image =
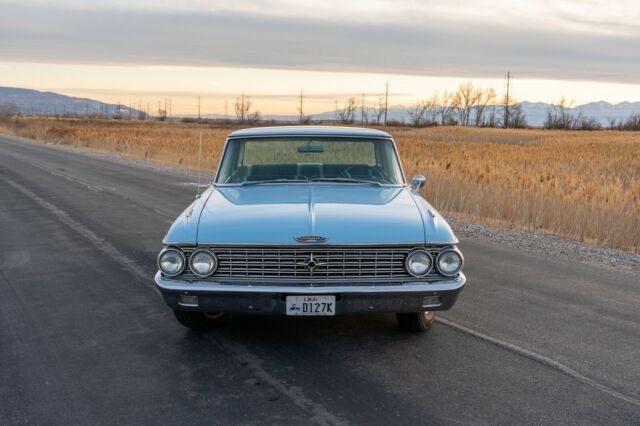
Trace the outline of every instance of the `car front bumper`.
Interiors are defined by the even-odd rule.
[[[466,282],[466,277],[462,272],[453,278],[434,282],[410,282],[383,284],[378,283],[369,285],[361,283],[354,284],[342,283],[335,285],[276,284],[203,281],[188,281],[166,278],[158,271],[155,277],[155,282],[166,302],[172,309],[211,312],[271,314],[286,315],[286,295],[336,295],[336,314],[411,312],[441,310],[450,309],[456,301]],[[197,306],[181,304],[178,296],[197,296]]]

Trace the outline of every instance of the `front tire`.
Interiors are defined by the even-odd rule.
[[[402,330],[414,332],[424,332],[428,330],[433,322],[435,317],[435,311],[427,311],[425,312],[403,313],[396,313],[396,318],[399,326]]]
[[[193,311],[189,311],[173,310],[175,317],[180,324],[192,330],[200,331],[210,329],[217,323],[221,322],[227,315],[223,313],[209,313]]]

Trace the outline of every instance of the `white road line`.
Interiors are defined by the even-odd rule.
[[[447,319],[440,317],[436,317],[436,321],[461,332],[468,334],[517,354],[533,360],[559,371],[573,378],[578,381],[588,385],[618,399],[640,407],[640,400],[617,391],[606,385],[602,384],[591,378],[555,360],[548,357],[531,351],[516,345],[482,333]]]
[[[301,388],[297,386],[287,386],[280,380],[269,373],[261,366],[262,360],[253,354],[244,346],[234,341],[215,339],[218,343],[236,359],[242,363],[253,372],[256,377],[272,386],[279,392],[284,395],[302,410],[310,415],[310,421],[315,424],[326,425],[348,425],[349,422],[335,415],[329,411],[322,405],[311,400],[305,396]]]
[[[57,217],[60,221],[90,241],[96,248],[109,257],[129,272],[146,284],[155,288],[151,283],[152,273],[141,268],[130,258],[123,254],[107,241],[98,235],[86,226],[72,218],[64,211],[55,206],[23,186],[11,180],[4,178],[7,183],[37,203]]]
[[[113,192],[117,191],[115,187],[104,187],[86,182],[70,174],[52,168],[42,162],[26,158],[24,155],[12,152],[8,152],[8,155],[21,160],[29,164],[54,176],[60,177],[72,182],[83,186],[92,191],[97,192],[108,191]]]
[[[347,425],[348,422],[334,415],[323,406],[306,397],[300,387],[287,387],[278,379],[267,372],[261,365],[262,361],[241,344],[235,342],[218,340],[219,344],[235,359],[246,364],[252,371],[254,375],[269,384],[292,401],[296,405],[311,416],[310,421],[316,424],[325,425]],[[4,179],[8,184],[28,197],[56,216],[60,221],[90,241],[94,246],[144,283],[151,286],[152,273],[145,271],[132,259],[123,254],[103,238],[81,223],[70,217],[67,213],[23,186],[9,179]]]

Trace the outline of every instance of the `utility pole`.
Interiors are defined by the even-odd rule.
[[[510,92],[510,78],[511,80],[510,72],[507,72],[506,81],[506,93],[505,97],[504,116],[504,128],[510,127],[509,126],[509,114],[510,102],[509,98]]]
[[[299,108],[298,106],[299,114],[299,122],[301,122],[302,123],[304,119],[303,106],[303,91],[301,88],[300,92],[299,101]]]
[[[228,114],[228,99],[225,99],[225,120],[228,120],[229,119]]]
[[[385,87],[385,99],[384,118],[384,125],[387,126],[387,121],[388,101],[388,96],[389,84],[387,80]]]
[[[168,118],[170,122],[171,120],[171,116],[172,116],[171,112],[172,104],[171,99],[169,99],[168,114]]]
[[[361,110],[361,123],[364,124],[365,122],[365,93],[362,93]]]
[[[240,122],[244,122],[245,120],[245,111],[244,107],[245,103],[245,96],[243,92],[241,96],[240,113]]]
[[[201,98],[202,97],[198,96],[198,121],[200,121],[201,117]]]

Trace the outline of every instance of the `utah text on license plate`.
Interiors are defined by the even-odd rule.
[[[305,296],[286,296],[286,314],[289,315],[317,316],[331,316],[335,315],[335,296],[320,296],[309,295]]]

